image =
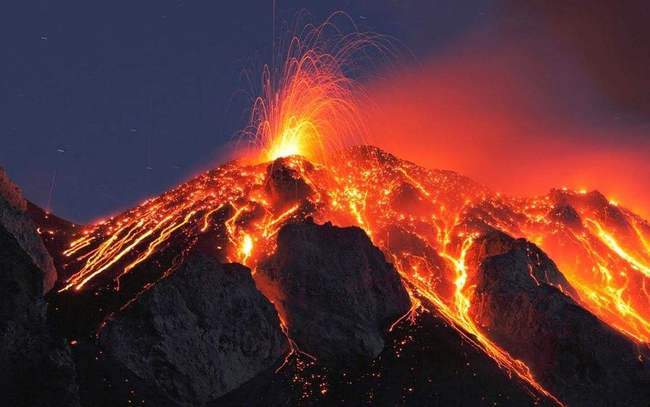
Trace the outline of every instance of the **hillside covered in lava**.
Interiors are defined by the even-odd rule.
[[[125,212],[90,225],[74,225],[26,202],[4,173],[0,181],[0,259],[2,270],[2,387],[11,405],[145,405],[170,406],[281,405],[492,405],[643,406],[650,396],[650,224],[597,191],[551,190],[546,196],[516,198],[500,195],[455,172],[423,168],[368,145],[344,149],[318,164],[295,154],[263,163],[229,162]]]

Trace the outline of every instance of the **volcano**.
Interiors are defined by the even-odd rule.
[[[138,405],[179,406],[265,405],[553,405],[584,406],[646,405],[650,395],[649,331],[650,326],[650,223],[594,191],[553,190],[541,197],[519,198],[504,196],[452,171],[426,169],[369,145],[341,149],[320,164],[295,155],[261,163],[229,162],[123,213],[90,225],[74,225],[26,202],[6,176],[2,178],[1,220],[3,344],[3,392],[14,405]]]

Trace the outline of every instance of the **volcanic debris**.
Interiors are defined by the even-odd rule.
[[[221,264],[201,253],[190,257],[174,274],[158,283],[123,311],[108,321],[99,334],[99,348],[104,358],[128,371],[137,381],[131,384],[134,388],[145,388],[148,393],[152,393],[166,405],[200,406],[227,393],[265,369],[274,365],[288,350],[287,340],[281,330],[275,309],[257,290],[248,269],[238,264]]]
[[[43,292],[49,291],[53,286],[57,277],[57,273],[52,259],[39,235],[35,226],[28,213],[28,203],[23,197],[18,187],[11,181],[2,167],[0,167],[0,223],[16,240],[20,246],[31,258],[42,274],[43,285],[42,283]]]
[[[64,340],[51,332],[46,321],[46,303],[42,295],[43,289],[43,272],[34,263],[32,257],[25,252],[13,235],[0,224],[0,391],[3,406],[79,406],[75,367],[70,354],[70,350]]]
[[[391,323],[409,310],[410,300],[397,273],[391,264],[387,263],[382,252],[373,245],[363,230],[355,227],[340,228],[328,223],[319,226],[308,220],[304,223],[286,225],[279,231],[277,252],[259,266],[256,278],[261,290],[272,299],[284,317],[290,337],[294,339],[302,350],[313,355],[319,360],[333,362],[340,365],[355,366],[361,361],[367,361],[378,355],[384,347],[383,333]]]
[[[514,356],[526,362],[539,381],[569,405],[642,405],[647,402],[650,392],[647,384],[650,379],[650,368],[647,351],[605,324],[577,304],[571,297],[578,296],[554,264],[539,248],[523,239],[512,239],[499,231],[486,235],[476,244],[472,267],[476,268],[475,291],[470,314],[492,338]]]

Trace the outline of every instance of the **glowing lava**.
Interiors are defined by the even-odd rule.
[[[467,254],[486,226],[537,242],[555,261],[577,294],[576,301],[604,321],[640,343],[650,339],[650,282],[646,272],[650,259],[647,243],[650,226],[636,215],[610,203],[598,194],[556,190],[545,196],[523,200],[504,197],[452,172],[428,170],[375,149],[358,147],[351,149],[326,165],[314,164],[295,156],[267,164],[245,165],[229,164],[204,174],[185,184],[128,212],[82,231],[71,242],[64,255],[71,260],[67,268],[74,271],[61,290],[99,290],[108,285],[120,290],[126,276],[146,271],[157,264],[157,259],[172,248],[174,239],[182,239],[184,245],[210,237],[211,247],[226,261],[238,261],[255,269],[257,262],[274,252],[277,232],[283,225],[313,216],[317,222],[331,221],[339,225],[355,225],[363,228],[396,266],[415,304],[436,312],[502,367],[528,383],[541,394],[554,398],[535,378],[525,362],[514,358],[484,334],[471,315],[473,288],[469,283],[474,272],[466,263]],[[286,168],[277,175],[269,168]],[[569,287],[557,287],[567,293]]]
[[[300,33],[291,37],[286,47],[281,44],[280,64],[263,67],[259,96],[254,100],[249,126],[242,132],[243,139],[252,144],[254,149],[258,151],[258,160],[264,162],[293,155],[300,155],[319,163],[328,157],[327,153],[349,145],[364,142],[367,130],[363,120],[364,114],[360,107],[369,102],[364,97],[364,91],[358,83],[349,77],[349,72],[355,71],[355,65],[374,52],[384,53],[390,51],[390,44],[379,35],[356,32],[344,33],[333,21],[337,19],[350,20],[343,13],[336,13],[318,27],[308,26]]]
[[[562,404],[537,381],[525,362],[516,359],[485,335],[470,315],[473,293],[466,257],[475,240],[488,226],[538,243],[556,262],[580,297],[574,299],[599,318],[639,342],[647,342],[650,337],[650,252],[648,243],[650,228],[645,221],[597,196],[569,191],[555,191],[547,196],[522,200],[501,196],[453,172],[429,170],[370,147],[343,148],[363,138],[364,128],[357,85],[346,75],[344,61],[370,39],[367,35],[345,36],[342,42],[324,42],[324,31],[332,26],[328,22],[290,41],[281,68],[265,67],[262,78],[262,94],[254,103],[250,126],[244,133],[257,149],[255,164],[227,163],[123,214],[88,228],[74,237],[63,255],[70,260],[66,267],[73,272],[59,291],[122,289],[118,282],[151,268],[163,267],[159,259],[175,248],[173,242],[179,240],[186,246],[205,244],[225,261],[238,261],[254,270],[258,262],[275,251],[275,235],[283,225],[313,217],[319,222],[331,221],[342,226],[354,225],[362,228],[394,263],[415,304],[439,314],[464,337],[491,357],[497,364],[529,384],[534,390]],[[275,167],[283,169],[276,176]]]
[[[632,213],[607,200],[597,192],[587,193],[583,191],[556,190],[547,196],[528,200],[526,204],[516,202],[528,219],[521,226],[520,234],[527,236],[535,235],[541,237],[539,244],[556,262],[567,279],[580,295],[575,299],[604,321],[639,342],[650,342],[650,297],[648,289],[650,282],[649,274],[650,254],[642,230],[648,230],[648,223]],[[558,208],[572,211],[559,218],[555,216]]]

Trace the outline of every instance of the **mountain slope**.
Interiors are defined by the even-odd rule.
[[[238,262],[250,267],[257,284],[264,290],[264,266],[279,249],[278,233],[293,224],[330,222],[340,226],[361,227],[393,266],[409,296],[413,308],[398,324],[423,325],[418,313],[429,312],[440,318],[459,337],[544,400],[580,406],[581,394],[569,381],[560,380],[518,345],[492,330],[499,322],[500,308],[488,312],[484,305],[495,302],[486,279],[491,269],[510,277],[497,281],[518,298],[527,291],[517,283],[522,277],[533,284],[540,305],[553,298],[580,310],[579,314],[596,322],[605,336],[619,338],[612,357],[636,362],[622,366],[581,359],[582,370],[614,378],[589,389],[595,401],[626,404],[644,398],[648,382],[647,342],[650,335],[650,297],[646,288],[650,282],[650,227],[645,220],[607,200],[601,193],[554,190],[545,196],[521,199],[502,196],[454,172],[424,169],[373,147],[361,146],[341,152],[323,165],[293,156],[262,164],[230,163],[205,173],[168,192],[122,214],[78,230],[72,238],[61,232],[63,275],[70,277],[57,282],[56,293],[50,294],[51,315],[66,336],[90,342],[105,319],[122,313],[161,279],[173,274],[193,251],[201,251],[224,262]],[[512,269],[484,254],[506,249],[512,237],[527,239],[528,252],[536,254],[521,258]],[[302,355],[300,337],[290,336],[297,329],[296,308],[276,306],[295,355]],[[550,330],[544,356],[559,364],[568,363],[559,358],[564,333]],[[637,395],[625,391],[614,401],[609,395],[621,392],[621,369],[635,371]],[[506,237],[495,240],[483,255],[475,253],[482,241],[496,231]],[[516,328],[527,332],[544,323],[541,314]],[[585,352],[598,352],[605,344],[591,343]],[[576,324],[580,336],[580,317],[569,317],[568,325]],[[322,260],[315,259],[313,277]],[[362,303],[372,300],[359,292]]]

